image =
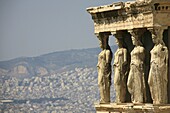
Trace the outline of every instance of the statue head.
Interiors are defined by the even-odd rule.
[[[100,48],[103,48],[103,43],[101,37],[99,40],[99,44]]]
[[[98,36],[100,48],[104,50],[105,49],[106,49],[110,48],[108,42],[109,38],[108,35],[102,34],[99,36]]]
[[[117,47],[122,48],[123,46],[123,39],[121,38],[116,38],[115,43],[119,46]]]
[[[152,40],[154,44],[158,44],[159,42],[161,40],[157,38],[156,34],[152,34]]]
[[[155,45],[161,44],[164,45],[164,43],[161,37],[159,36],[154,35],[156,34],[152,34],[152,40]]]
[[[164,30],[160,27],[154,27],[154,33],[152,33],[152,39],[153,43],[157,45],[158,44],[163,44],[164,46],[163,38],[162,40],[163,36],[163,32]]]
[[[132,36],[132,41],[133,45],[138,46],[142,45],[142,44],[139,37],[137,35],[136,37]]]

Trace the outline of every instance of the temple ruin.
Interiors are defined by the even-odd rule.
[[[98,82],[100,94],[100,102],[95,104],[96,112],[99,113],[124,112],[133,113],[161,113],[170,113],[170,61],[169,57],[170,53],[170,10],[170,0],[135,0],[137,1],[118,2],[107,5],[87,8],[87,10],[91,15],[94,22],[94,32],[96,36],[100,42],[100,46],[102,50],[99,55],[97,67],[98,71]],[[112,58],[113,54],[108,43],[109,36],[113,35],[116,39],[116,42],[118,46],[118,50],[114,54],[114,60]],[[115,102],[110,102],[110,97],[113,95],[110,95],[111,82],[113,82],[116,93],[116,98]],[[114,75],[114,81],[111,81],[111,75]],[[112,59],[115,63],[111,64]],[[112,69],[114,70],[112,73]]]

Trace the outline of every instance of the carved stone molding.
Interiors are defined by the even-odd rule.
[[[170,1],[168,0],[137,0],[135,1],[129,1],[124,3],[122,2],[114,3],[107,5],[96,7],[92,7],[87,9],[87,11],[91,14],[92,18],[94,21],[94,29],[95,33],[104,32],[116,31],[121,30],[127,30],[141,28],[148,28],[153,27],[155,23],[157,23],[161,25],[166,25],[170,26],[169,15],[170,17]]]

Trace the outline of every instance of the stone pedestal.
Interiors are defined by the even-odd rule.
[[[162,104],[156,105],[150,104],[144,103],[146,104],[135,104],[129,103],[115,104],[117,103],[103,104],[95,103],[96,113],[170,113],[170,104]]]

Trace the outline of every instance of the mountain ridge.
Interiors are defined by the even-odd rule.
[[[18,77],[22,79],[25,77],[30,77],[38,75],[43,75],[48,74],[55,73],[58,71],[64,71],[76,68],[77,67],[95,67],[97,63],[97,59],[98,55],[101,50],[101,49],[96,47],[96,48],[79,49],[75,49],[63,51],[59,51],[41,55],[36,57],[21,57],[13,59],[6,61],[0,61],[0,75],[18,76]],[[110,46],[114,54],[114,52],[117,47],[115,46]]]

